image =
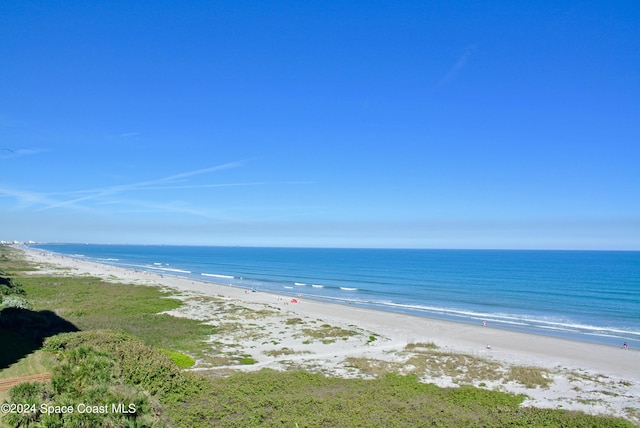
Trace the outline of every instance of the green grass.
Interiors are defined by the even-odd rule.
[[[428,426],[451,427],[533,427],[632,427],[628,422],[612,418],[601,418],[573,412],[519,407],[524,397],[470,387],[454,388],[440,388],[431,384],[420,383],[415,376],[402,376],[391,374],[372,380],[330,378],[319,374],[297,371],[285,372],[263,370],[253,373],[240,373],[217,379],[207,385],[206,391],[187,397],[180,403],[172,403],[165,408],[177,426],[256,427],[260,426],[309,427],[416,427]]]
[[[354,369],[365,375],[378,377],[386,375],[390,373],[397,372],[400,370],[402,365],[398,363],[375,359],[371,359],[359,357],[349,357],[345,359],[347,367]]]
[[[433,350],[438,349],[438,346],[433,343],[410,343],[405,346],[405,350],[410,351],[418,351]]]
[[[345,340],[352,336],[359,334],[356,332],[351,330],[347,330],[340,327],[334,326],[328,324],[324,324],[318,328],[303,328],[302,332],[314,339],[319,339],[322,343],[326,344],[335,342],[339,339]]]
[[[106,282],[100,279],[91,277],[34,277],[22,277],[20,281],[34,309],[50,309],[82,330],[105,329],[122,330],[140,338],[147,344],[162,348],[185,351],[196,355],[204,349],[203,341],[209,334],[213,334],[214,329],[195,320],[174,317],[160,312],[176,309],[182,304],[179,300],[168,298],[169,294],[154,287]]]
[[[0,245],[0,269],[10,274],[17,272],[32,271],[36,270],[36,268],[22,257],[22,253],[8,246]]]
[[[266,355],[273,357],[277,357],[285,355],[293,355],[299,353],[303,353],[301,352],[296,352],[296,351],[292,349],[287,347],[284,347],[278,350],[270,350],[262,352]]]
[[[534,388],[538,387],[547,388],[553,382],[549,375],[548,371],[535,367],[515,366],[510,368],[507,380],[517,382],[529,388]]]

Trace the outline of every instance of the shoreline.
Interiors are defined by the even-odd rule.
[[[477,324],[464,320],[453,320],[446,317],[431,316],[427,314],[422,315],[402,310],[387,310],[368,305],[334,302],[329,299],[317,298],[294,288],[288,291],[263,290],[258,288],[258,294],[266,294],[275,298],[287,295],[291,298],[304,299],[307,306],[314,302],[318,304],[316,310],[320,314],[325,304],[333,308],[326,315],[333,316],[341,309],[353,314],[360,310],[366,313],[374,313],[369,318],[374,321],[382,316],[383,319],[401,317],[407,317],[414,320],[414,330],[417,331],[421,322],[426,325],[442,323],[451,326],[444,330],[451,330],[455,332],[474,331],[482,338],[483,332],[498,330],[498,336],[515,334],[516,341],[519,336],[548,339],[550,344],[557,340],[556,345],[566,344],[580,344],[576,349],[582,351],[588,351],[593,347],[605,349],[621,349],[625,338],[621,338],[620,346],[612,345],[602,341],[595,341],[583,340],[578,337],[564,336],[552,333],[546,334],[523,330],[506,328],[502,326],[496,326],[489,320],[486,326],[482,326],[479,318]],[[197,285],[198,291],[212,295],[215,288],[224,287],[216,292],[220,295],[225,290],[234,290],[251,291],[251,288],[241,286],[177,275],[171,272],[163,273],[114,265],[97,261],[30,247],[21,246],[17,248],[25,252],[41,253],[76,262],[69,265],[74,268],[78,268],[77,264],[93,264],[108,270],[120,270],[128,275],[143,275],[148,279],[153,276],[159,282],[187,281],[193,285]],[[629,351],[639,351],[639,348],[631,346]],[[344,317],[345,321],[354,317]],[[496,335],[486,335],[488,339]],[[473,345],[477,345],[478,340],[474,340]],[[244,295],[235,297],[248,298]],[[627,372],[633,375],[635,371]],[[509,345],[502,348],[508,349]],[[454,342],[460,342],[454,338]]]
[[[168,288],[175,297],[183,300],[183,307],[170,314],[212,322],[212,309],[202,297],[219,299],[225,303],[252,308],[274,308],[280,311],[280,321],[263,320],[260,326],[275,335],[284,336],[284,330],[275,331],[282,326],[282,316],[303,320],[308,323],[319,321],[344,328],[357,328],[361,336],[376,335],[380,338],[374,344],[346,341],[324,346],[320,343],[303,347],[292,338],[280,339],[279,347],[286,345],[292,350],[302,349],[306,350],[286,358],[285,363],[298,362],[317,367],[335,367],[335,372],[350,375],[349,370],[339,369],[346,358],[393,359],[411,344],[434,344],[443,352],[473,356],[508,366],[538,367],[549,371],[555,383],[549,388],[524,389],[514,385],[501,386],[509,392],[523,393],[529,397],[528,404],[540,407],[559,407],[586,411],[597,414],[624,414],[624,409],[638,409],[633,397],[640,396],[640,351],[633,349],[626,350],[616,347],[465,323],[355,306],[351,306],[299,297],[292,291],[290,295],[265,292],[252,292],[239,287],[128,269],[70,257],[31,248],[17,247],[29,260],[40,266],[40,273],[47,273],[97,276],[107,280]],[[256,352],[257,363],[250,366],[231,367],[238,370],[255,370],[266,367],[283,368],[283,359],[263,357],[269,349],[258,341],[235,337],[230,339]],[[586,395],[577,387],[601,389],[595,404],[582,403],[580,397]],[[443,376],[427,380],[442,386],[455,385],[452,379]],[[575,381],[578,372],[583,375],[583,379]],[[626,385],[625,393],[621,393],[621,384]],[[51,271],[47,271],[46,265],[56,267]],[[640,409],[634,411],[637,419]]]
[[[164,260],[164,251],[152,250],[144,258],[132,257],[126,249],[122,255],[119,250],[99,250],[96,257],[84,255],[84,244],[72,245],[72,249],[59,253],[54,244],[48,248],[26,247],[82,260],[96,262],[129,269],[225,285],[281,295],[290,294],[323,302],[403,314],[472,325],[486,324],[494,328],[602,345],[620,347],[626,342],[632,349],[640,349],[640,327],[629,321],[635,314],[627,303],[619,303],[628,311],[615,314],[603,315],[616,308],[606,303],[608,299],[598,299],[601,303],[578,305],[562,301],[563,294],[550,289],[551,295],[539,302],[534,292],[532,304],[520,305],[525,294],[514,301],[513,289],[507,292],[508,300],[494,299],[496,294],[480,294],[474,299],[454,297],[458,291],[445,287],[444,292],[452,295],[450,302],[438,296],[439,291],[428,291],[428,296],[420,285],[416,290],[410,290],[402,283],[414,281],[400,272],[396,275],[392,274],[386,285],[400,287],[398,294],[390,286],[391,294],[368,285],[366,277],[360,284],[358,275],[351,277],[351,270],[336,271],[330,266],[323,267],[320,273],[317,266],[309,265],[310,271],[298,271],[295,263],[261,270],[261,264],[254,270],[245,263],[227,259],[225,254],[218,254],[223,264],[192,263],[186,259]],[[476,279],[481,282],[499,284],[506,279],[499,274],[494,278],[487,274]],[[473,292],[475,286],[451,272],[456,283],[461,280],[461,287],[470,286]],[[592,296],[594,289],[588,287],[585,295]],[[582,295],[575,295],[575,302],[582,302]],[[356,262],[352,269],[363,269]],[[265,254],[254,254],[260,259]],[[576,283],[569,282],[572,287],[576,287]],[[435,299],[430,297],[435,292]]]

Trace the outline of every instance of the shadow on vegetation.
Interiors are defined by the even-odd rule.
[[[74,324],[60,317],[53,312],[48,310],[36,311],[19,308],[6,308],[0,311],[0,370],[8,367],[41,347],[46,338],[64,332],[75,332],[80,330]]]

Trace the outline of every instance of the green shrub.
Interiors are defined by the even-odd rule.
[[[31,309],[31,305],[26,298],[16,295],[7,295],[9,296],[0,297],[0,309],[4,308],[8,308]]]
[[[134,384],[124,377],[122,357],[113,351],[127,343],[136,341],[119,333],[101,332],[66,334],[47,340],[45,347],[56,352],[59,364],[54,368],[50,384],[20,384],[10,390],[10,401],[16,403],[35,402],[38,407],[35,412],[17,415],[9,415],[7,422],[13,426],[98,427],[125,426],[133,424],[137,426],[162,426],[161,417],[162,412],[157,400],[151,397],[144,386]],[[40,405],[49,406],[72,406],[74,411],[70,413],[40,413]],[[80,411],[79,405],[106,406],[106,411],[91,413]],[[139,353],[129,358],[141,360],[145,355]],[[114,406],[122,405],[123,412],[112,411]]]
[[[252,365],[256,363],[256,360],[249,356],[243,356],[238,359],[238,362],[243,365]]]
[[[183,369],[192,367],[195,363],[195,359],[188,355],[179,352],[167,350],[162,350],[178,367]]]
[[[90,346],[94,351],[104,353],[114,359],[117,365],[119,373],[124,382],[133,385],[138,385],[152,395],[158,395],[168,399],[178,399],[200,390],[204,379],[183,372],[164,352],[148,346],[124,332],[102,330],[58,335],[49,339],[45,343],[45,348],[51,350],[66,351]]]

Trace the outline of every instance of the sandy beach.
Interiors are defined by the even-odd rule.
[[[295,367],[343,377],[375,377],[376,369],[391,368],[402,373],[416,373],[423,381],[445,386],[454,386],[469,383],[477,386],[527,395],[524,405],[580,410],[594,414],[605,414],[625,417],[639,424],[640,418],[640,354],[638,350],[587,343],[497,329],[489,325],[472,325],[309,300],[294,294],[274,294],[249,291],[231,286],[125,269],[62,256],[27,248],[20,248],[28,259],[40,267],[34,274],[73,275],[91,275],[111,281],[162,287],[184,303],[170,315],[193,318],[218,327],[228,333],[210,338],[212,359],[222,349],[239,349],[256,360],[255,364],[238,366],[213,364],[209,361],[199,361],[193,370],[258,370],[262,368],[285,369]],[[544,369],[550,382],[547,386],[528,387],[509,378],[508,369],[513,366],[537,367]],[[416,361],[428,361],[427,367],[416,365]],[[323,332],[324,336],[313,337],[314,332]],[[452,362],[456,369],[445,369]]]

